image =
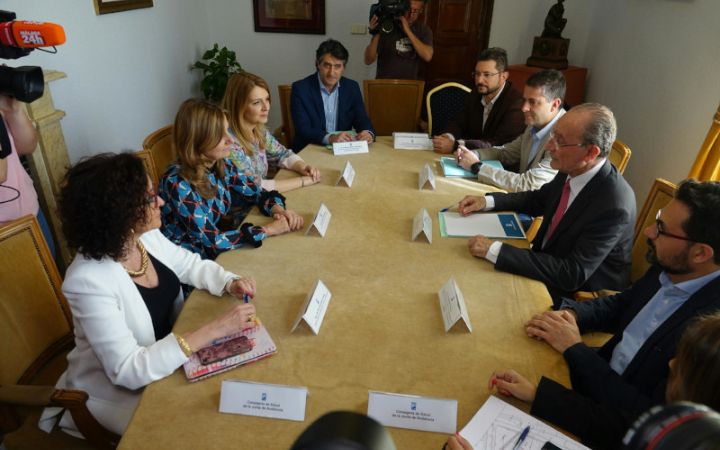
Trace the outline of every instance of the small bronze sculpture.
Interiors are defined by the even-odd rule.
[[[544,22],[544,29],[541,37],[556,38],[562,38],[561,34],[567,22],[567,19],[563,18],[564,11],[563,0],[558,0],[558,2],[551,7]]]

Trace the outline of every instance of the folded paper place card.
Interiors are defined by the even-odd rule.
[[[311,329],[316,336],[318,334],[332,295],[331,293],[321,280],[318,280],[312,292],[307,296],[298,316],[291,329],[291,334],[297,327],[303,320]]]
[[[363,140],[364,141],[337,142],[332,144],[333,153],[335,156],[342,155],[354,154],[369,153],[368,142]]]
[[[341,174],[336,183],[336,186],[342,184],[346,185],[347,187],[351,187],[355,176],[355,171],[349,161],[347,161]]]
[[[425,397],[374,391],[369,391],[368,408],[368,415],[386,426],[451,434],[455,433],[457,417],[457,400]]]
[[[432,221],[427,210],[428,209],[423,208],[418,212],[414,218],[413,222],[413,226],[412,241],[416,240],[419,235],[423,234],[429,243],[432,243]]]
[[[453,277],[451,277],[446,284],[442,287],[438,293],[440,306],[446,333],[461,319],[469,331],[472,332],[472,327],[469,319],[469,315],[467,309],[463,296],[458,286]]]
[[[393,132],[393,145],[394,149],[409,150],[433,150],[432,141],[427,134],[423,133]]]
[[[328,208],[323,204],[321,203],[320,207],[312,223],[306,232],[306,235],[310,234],[311,230],[315,230],[320,236],[324,237],[332,215]]]
[[[308,391],[306,387],[257,383],[239,380],[222,380],[219,411],[223,413],[229,413],[288,420],[304,421]]]
[[[435,189],[435,177],[432,169],[429,164],[425,164],[421,170],[419,174],[419,189],[421,190],[427,187],[433,190]]]

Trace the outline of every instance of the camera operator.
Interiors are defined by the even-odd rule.
[[[25,110],[23,104],[15,98],[0,94],[0,116],[2,120],[0,124],[0,225],[18,218],[24,215],[31,214],[36,216],[41,227],[45,238],[54,257],[54,243],[47,223],[39,207],[38,198],[31,179],[20,161],[20,155],[29,155],[34,152],[38,142],[37,133]]]
[[[428,26],[421,22],[417,21],[425,6],[427,0],[409,0],[409,8],[405,14],[399,17],[399,27],[395,26],[389,34],[381,31],[374,35],[365,50],[364,60],[366,65],[370,65],[377,60],[376,78],[418,79],[420,60],[429,62],[433,57],[432,32]],[[369,29],[372,34],[379,25],[380,19],[374,14],[369,23]]]

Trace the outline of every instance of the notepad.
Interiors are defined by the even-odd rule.
[[[242,332],[220,338],[214,341],[213,344],[220,343],[243,335],[256,341],[253,349],[247,352],[205,365],[201,363],[197,353],[193,353],[188,361],[184,363],[183,367],[188,381],[193,382],[221,373],[242,365],[251,363],[270,356],[277,352],[276,346],[265,327],[260,322],[257,326],[243,330]]]
[[[489,238],[512,239],[526,239],[525,233],[521,225],[517,214],[512,212],[491,212],[470,214],[464,217],[455,212],[439,212],[440,233],[442,237],[469,237],[478,235],[482,235]]]
[[[478,176],[458,165],[453,157],[441,157],[440,161],[443,171],[445,177],[475,178]],[[483,160],[482,163],[499,169],[503,169],[502,163],[498,160]]]

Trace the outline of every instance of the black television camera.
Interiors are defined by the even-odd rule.
[[[16,13],[0,10],[0,58],[7,59],[16,59],[26,56],[35,48],[45,51],[42,47],[52,47],[63,44],[65,40],[65,34],[63,28],[58,24],[30,21],[15,21]],[[43,95],[44,87],[44,76],[41,68],[37,66],[25,66],[14,68],[0,65],[0,94],[13,97],[20,101],[30,103]]]
[[[379,0],[378,3],[371,5],[370,10],[370,20],[374,16],[378,16],[379,26],[369,32],[372,34],[377,34],[378,32],[391,33],[397,25],[399,28],[399,18],[407,13],[410,7],[409,0]]]

